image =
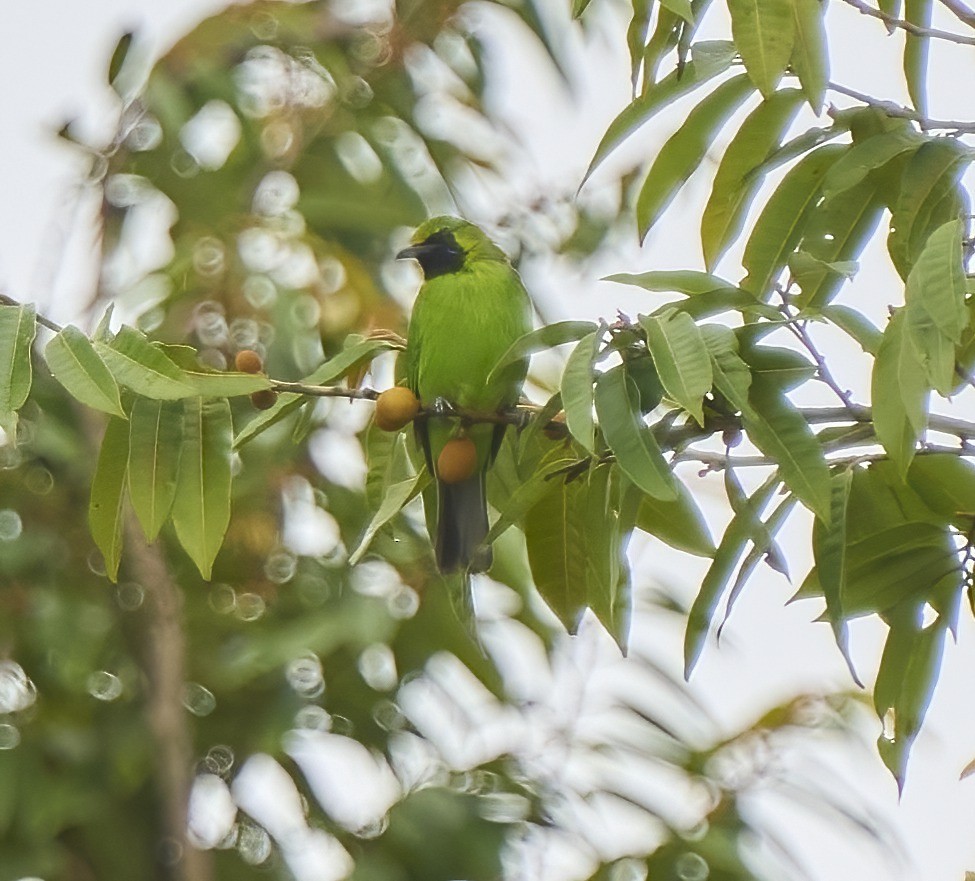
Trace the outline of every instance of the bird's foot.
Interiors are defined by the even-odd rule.
[[[433,415],[442,416],[452,416],[457,415],[457,410],[450,401],[443,397],[436,397],[433,402],[430,409]]]

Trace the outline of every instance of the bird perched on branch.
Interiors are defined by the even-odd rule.
[[[464,423],[459,417],[446,415],[453,408],[487,414],[500,412],[517,405],[527,370],[527,357],[492,374],[492,369],[514,341],[531,330],[531,301],[519,276],[503,252],[477,226],[455,217],[439,216],[424,222],[397,257],[417,259],[425,277],[414,306],[404,356],[406,383],[423,405],[445,413],[415,420],[416,435],[438,487],[435,546],[437,565],[442,572],[487,570],[491,563],[491,550],[482,546],[489,529],[484,477],[502,442],[505,425],[480,422]]]

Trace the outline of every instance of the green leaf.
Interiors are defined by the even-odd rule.
[[[823,182],[823,196],[827,202],[857,186],[874,171],[883,167],[898,157],[917,150],[924,142],[924,138],[910,128],[898,128],[879,133],[854,144],[831,166]]]
[[[420,494],[431,482],[431,474],[425,468],[410,478],[391,484],[387,487],[380,505],[359,542],[349,557],[349,565],[354,565],[361,560],[378,531],[394,518],[406,505]]]
[[[751,370],[740,356],[738,339],[731,329],[720,325],[705,325],[700,328],[702,338],[707,348],[711,361],[714,386],[739,412],[743,412],[749,408],[748,398],[752,377]]]
[[[765,175],[804,154],[809,152],[825,143],[849,132],[850,128],[849,120],[838,114],[832,125],[828,127],[815,127],[798,135],[781,145],[778,149],[774,150],[746,176],[745,183],[757,175]]]
[[[815,375],[817,367],[802,354],[791,349],[749,343],[740,345],[741,357],[749,365],[752,374],[755,378],[769,383],[781,391],[787,391],[807,381]]]
[[[926,141],[910,158],[903,172],[896,202],[892,207],[891,230],[888,240],[888,249],[898,273],[905,279],[921,252],[932,230],[968,212],[968,196],[960,181],[975,154],[957,139],[939,138]]]
[[[233,430],[229,403],[223,399],[210,400],[195,397],[184,400],[183,417],[183,441],[179,464],[175,498],[172,507],[172,518],[178,540],[196,565],[204,579],[210,580],[213,563],[219,551],[230,520],[231,502],[231,453]]]
[[[601,280],[637,286],[652,292],[676,292],[692,297],[710,293],[726,291],[730,293],[739,290],[734,284],[711,274],[692,270],[681,270],[679,271],[652,271],[636,274],[621,273],[608,276]]]
[[[679,34],[684,30],[684,22],[676,15],[662,7],[658,12],[654,30],[643,51],[643,70],[644,82],[643,89],[644,95],[649,92],[656,82],[656,75],[662,58],[678,44]]]
[[[95,340],[94,348],[117,382],[146,397],[163,400],[184,398],[195,394],[194,388],[185,381],[183,371],[156,346],[151,343],[140,331],[128,326],[123,326],[109,345]]]
[[[792,55],[792,66],[800,82],[804,94],[814,113],[818,116],[821,112],[829,76],[829,57],[824,18],[827,6],[817,0],[793,0],[792,5],[795,22],[795,39]]]
[[[128,481],[130,498],[137,517],[148,540],[154,541],[171,511],[177,488],[177,478],[183,441],[183,402],[159,401],[138,397],[133,404],[130,416],[128,459]]]
[[[118,385],[86,335],[73,326],[67,326],[50,340],[45,349],[44,357],[52,374],[71,395],[85,405],[124,419],[126,415],[122,407]]]
[[[661,5],[668,10],[677,15],[689,24],[693,24],[694,20],[694,16],[691,5],[690,0],[661,0]]]
[[[813,548],[819,582],[826,602],[826,612],[832,628],[836,642],[855,682],[862,687],[849,653],[848,633],[843,606],[843,598],[845,591],[847,528],[847,510],[853,479],[853,470],[845,469],[831,477],[831,511],[828,525],[817,519],[813,528]]]
[[[121,36],[118,41],[111,57],[107,75],[108,84],[114,87],[119,74],[124,65],[131,47],[134,35],[134,31],[126,31]]]
[[[511,364],[522,360],[532,353],[579,340],[598,330],[598,324],[586,321],[561,321],[534,330],[524,335],[514,342],[493,367],[484,384],[490,385],[500,371]]]
[[[122,553],[123,507],[128,458],[129,428],[125,420],[113,416],[108,422],[101,446],[91,488],[88,516],[89,528],[96,545],[103,556],[107,575],[111,581],[116,582]]]
[[[16,442],[17,411],[26,401],[30,391],[32,379],[31,349],[36,332],[35,308],[31,305],[0,305],[0,427],[6,432],[12,444]]]
[[[908,483],[931,510],[941,515],[948,521],[953,521],[958,517],[975,518],[975,465],[953,454],[932,454],[915,457],[907,474]]]
[[[583,178],[583,185],[608,155],[634,131],[648,121],[659,111],[730,68],[736,53],[734,45],[729,42],[719,41],[709,42],[705,41],[695,44],[693,58],[681,71],[673,72],[630,103],[612,122],[603,136]]]
[[[715,552],[714,543],[703,515],[696,503],[693,495],[678,478],[674,482],[678,497],[672,501],[664,501],[642,493],[635,525],[640,529],[660,539],[674,548],[702,557],[712,557]]]
[[[907,32],[905,36],[903,67],[909,95],[914,108],[922,115],[927,115],[927,69],[929,46],[929,36]],[[905,20],[921,28],[930,28],[933,0],[904,0],[904,12]]]
[[[636,213],[641,242],[681,188],[700,165],[718,130],[752,91],[752,86],[747,76],[741,75],[721,84],[691,111],[673,136],[663,145],[650,168],[637,200]]]
[[[701,227],[701,239],[706,267],[713,268],[729,246],[738,236],[743,228],[746,214],[764,179],[764,173],[756,172],[762,162],[779,146],[783,135],[798,111],[803,96],[798,90],[788,89],[774,93],[747,117],[726,150],[716,172],[710,196],[702,216]]]
[[[900,309],[893,314],[884,333],[873,367],[871,388],[872,414],[877,437],[903,478],[914,456],[916,443],[926,426],[929,391],[918,356],[907,338],[905,310]]]
[[[596,385],[595,403],[601,429],[606,442],[614,454],[621,469],[637,487],[648,494],[664,501],[674,501],[677,497],[674,477],[652,434],[641,418],[639,406],[639,390],[621,365],[599,375]]]
[[[829,522],[831,493],[829,473],[821,446],[805,419],[786,396],[773,384],[754,376],[749,393],[749,408],[743,412],[743,423],[749,438],[762,453],[776,461],[781,478],[792,492],[824,522]]]
[[[858,343],[865,353],[876,356],[878,352],[883,336],[882,332],[861,313],[849,306],[832,304],[821,310],[822,316],[834,324],[854,339]]]
[[[796,303],[801,308],[823,308],[837,295],[847,276],[834,268],[838,265],[842,268],[858,258],[880,222],[884,209],[884,185],[881,178],[873,176],[844,191],[841,198],[825,201],[813,207],[806,221],[806,228],[799,244],[799,254],[807,254],[821,264],[817,267],[810,267],[795,278],[802,289]]]
[[[560,387],[567,426],[571,434],[586,450],[593,452],[595,448],[593,409],[593,366],[599,347],[602,334],[602,330],[597,330],[584,337],[573,350],[567,359],[561,380]]]
[[[932,233],[907,279],[905,298],[905,331],[931,385],[943,395],[950,395],[955,385],[955,345],[960,342],[969,321],[965,304],[966,288],[962,249],[963,222],[959,219],[944,224]]]
[[[587,484],[585,514],[588,545],[585,572],[587,604],[606,629],[614,638],[621,651],[626,655],[630,612],[630,576],[625,550],[632,527],[631,509],[635,507],[638,495],[620,475],[620,471],[607,463],[591,468],[587,476]],[[622,509],[623,499],[628,495],[632,501],[625,513]]]
[[[719,599],[741,558],[752,534],[754,520],[760,516],[780,483],[778,475],[771,475],[748,500],[741,513],[736,514],[728,526],[718,546],[711,564],[689,612],[684,642],[684,678],[689,678],[701,654]]]
[[[711,390],[713,379],[710,358],[699,329],[691,317],[681,312],[671,312],[658,317],[642,315],[640,322],[647,336],[647,343],[661,382],[667,394],[695,418],[699,425],[703,425],[703,396]]]
[[[631,86],[635,93],[638,83],[643,60],[644,51],[649,23],[653,6],[652,0],[633,0],[632,5],[633,12],[626,34],[626,40],[631,62]]]
[[[745,248],[742,262],[748,273],[741,286],[761,300],[767,299],[771,289],[803,234],[807,216],[819,198],[822,182],[829,168],[848,149],[842,145],[826,145],[805,157],[790,170],[768,202],[757,220]]]
[[[745,67],[756,88],[767,98],[773,93],[790,60],[794,43],[796,23],[792,7],[792,0],[729,0],[728,4],[734,41],[741,55]]]
[[[204,397],[234,397],[248,395],[260,390],[268,389],[272,386],[269,378],[262,374],[253,374],[231,371],[194,371],[186,370],[183,374],[183,380],[194,389],[194,395]]]

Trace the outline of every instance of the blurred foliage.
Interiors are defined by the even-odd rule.
[[[749,812],[754,792],[773,784],[875,841],[881,830],[823,786],[794,783],[773,759],[802,732],[847,732],[857,704],[851,698],[800,699],[725,739],[663,664],[644,656],[616,659],[636,607],[626,548],[638,531],[712,562],[684,624],[688,675],[712,631],[722,596],[727,614],[759,563],[788,571],[775,534],[798,505],[814,513],[815,566],[797,595],[820,598],[844,654],[848,618],[877,613],[891,627],[873,703],[887,723],[879,751],[900,782],[966,588],[971,594],[973,474],[969,446],[930,446],[925,430],[965,441],[968,424],[929,415],[929,397],[960,393],[975,357],[967,192],[959,182],[972,157],[966,122],[942,125],[876,99],[822,118],[828,57],[819,3],[728,3],[734,41],[693,41],[707,2],[634,3],[627,38],[634,96],[598,145],[589,173],[663,106],[714,85],[648,165],[613,182],[624,194],[613,217],[551,194],[527,211],[570,212],[564,235],[543,247],[569,261],[590,258],[626,223],[646,237],[729,125],[739,125],[719,163],[700,229],[707,270],[618,274],[612,280],[679,297],[634,320],[556,323],[519,340],[512,358],[572,343],[559,384],[522,432],[509,431],[491,473],[493,580],[469,585],[435,575],[421,506],[423,473],[410,439],[368,427],[369,404],[301,395],[283,384],[390,384],[416,278],[392,259],[410,229],[430,214],[461,211],[472,180],[500,183],[519,144],[490,112],[489,39],[463,4],[410,0],[365,17],[350,4],[260,2],[229,8],[198,25],[141,77],[137,35],[124,34],[107,69],[121,112],[111,144],[82,145],[101,204],[102,275],[86,314],[92,333],[53,327],[29,306],[0,305],[0,653],[0,881],[146,878],[353,877],[360,880],[541,878],[548,859],[594,878],[742,879],[799,875],[788,846]],[[886,209],[892,214],[887,249],[905,284],[905,302],[882,331],[852,306],[837,302]],[[873,410],[854,403],[832,377],[809,333],[827,323],[852,337],[874,361]],[[525,2],[507,9],[568,79],[572,61],[561,37],[590,6]],[[715,544],[692,492],[673,471],[680,459],[724,471],[731,522]],[[792,396],[823,380],[843,404],[826,413],[798,405]],[[921,111],[925,61],[912,37],[903,61],[910,92]],[[189,861],[178,822],[194,775],[192,832],[207,857]],[[203,788],[231,806],[224,826],[200,827]],[[736,283],[713,273],[740,237],[745,275]],[[244,790],[262,754],[269,801],[262,808]],[[240,350],[256,351],[269,376],[233,371]],[[744,490],[735,464],[765,467],[760,488]],[[641,832],[623,853],[602,827]],[[768,173],[792,163],[771,194],[760,187]],[[730,456],[743,436],[754,447],[752,460]],[[766,201],[745,237],[746,215],[759,195]],[[818,122],[802,132],[789,129],[801,111]],[[519,232],[517,209],[494,219]],[[349,803],[380,800],[356,815]],[[184,781],[167,775],[184,759]]]

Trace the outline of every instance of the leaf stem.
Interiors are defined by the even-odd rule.
[[[897,18],[871,6],[861,0],[844,0],[842,1],[862,14],[881,20],[889,28],[897,28],[916,36],[942,40],[963,45],[975,45],[975,37],[966,36],[918,25],[912,22]]]

